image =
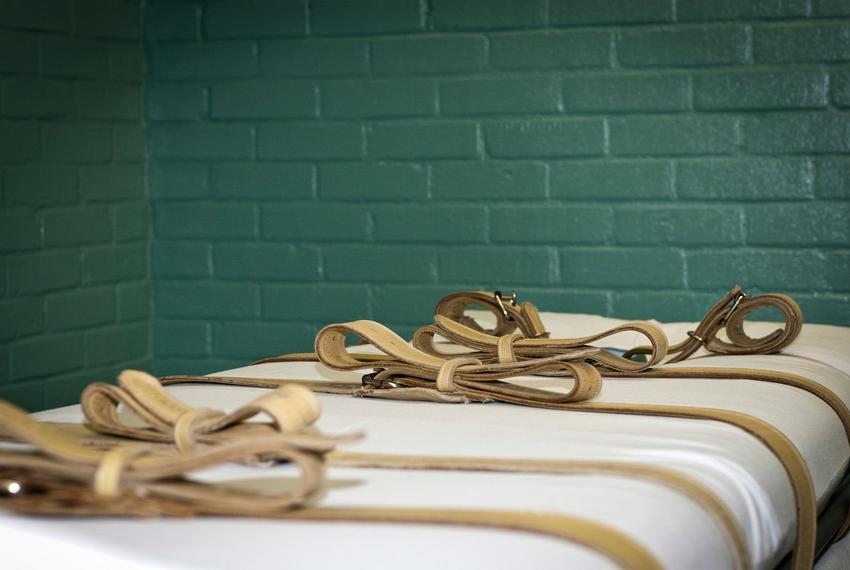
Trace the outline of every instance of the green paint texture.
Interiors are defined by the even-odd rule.
[[[737,282],[752,292],[783,291],[798,299],[809,322],[850,324],[850,11],[830,1],[574,0],[415,0],[147,1],[141,25],[123,0],[87,2],[0,0],[0,165],[4,208],[0,225],[3,333],[0,342],[0,388],[4,396],[37,408],[70,396],[89,371],[110,375],[123,362],[153,363],[157,373],[200,373],[241,365],[265,354],[309,350],[315,330],[331,321],[374,317],[404,333],[431,319],[431,307],[445,292],[473,288],[515,290],[544,309],[626,317],[695,321],[719,295]],[[149,350],[143,330],[151,322],[153,343]],[[150,281],[146,245],[150,235]]]
[[[129,367],[151,369],[151,293],[148,258],[150,218],[144,171],[142,10],[137,1],[1,0],[0,5],[0,257],[0,396],[32,411],[77,402],[83,386],[94,381],[112,381],[120,370]]]

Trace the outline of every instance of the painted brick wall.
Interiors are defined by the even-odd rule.
[[[82,386],[94,380],[112,380],[116,370],[127,366],[150,367],[150,292],[147,251],[150,219],[144,181],[144,134],[142,126],[142,81],[143,53],[140,38],[141,14],[139,3],[120,0],[0,0],[0,397],[33,410],[76,402]]]
[[[571,0],[313,0],[282,2],[150,2],[146,12],[146,111],[154,224],[152,266],[155,285],[155,351],[159,372],[210,371],[270,353],[308,349],[315,328],[332,320],[373,317],[405,331],[430,318],[429,308],[446,291],[481,287],[515,289],[545,309],[593,312],[632,318],[695,319],[726,289],[737,282],[754,291],[781,290],[797,296],[811,322],[850,323],[850,5],[845,0]]]

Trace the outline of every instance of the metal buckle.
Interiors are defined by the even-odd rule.
[[[504,318],[509,321],[512,321],[513,319],[508,312],[504,304],[504,301],[508,300],[514,308],[517,304],[517,292],[512,290],[510,298],[504,297],[501,291],[494,291],[494,297],[498,307],[500,310]]]
[[[720,323],[721,326],[725,324],[734,312],[738,307],[741,301],[749,297],[747,293],[740,291],[736,297],[731,306],[721,320]]]
[[[361,382],[364,387],[368,387],[376,389],[396,388],[400,387],[397,383],[386,380],[377,380],[376,377],[379,372],[383,371],[383,369],[376,369],[373,373],[363,375]]]
[[[699,336],[694,332],[696,331],[687,331],[687,335],[695,339],[701,343],[701,344],[705,344],[707,340]]]

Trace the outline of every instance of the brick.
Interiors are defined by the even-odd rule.
[[[108,209],[101,207],[85,207],[83,208],[66,208],[48,211],[43,214],[43,225],[44,243],[48,246],[63,246],[106,242],[112,240],[112,223]]]
[[[214,276],[227,279],[243,279],[248,276],[260,280],[311,280],[320,278],[320,259],[317,249],[296,247],[282,244],[238,243],[217,244],[214,249],[213,265],[214,269]]]
[[[62,289],[77,285],[80,281],[80,264],[79,253],[75,250],[65,250],[21,255],[8,258],[8,294],[33,294]]]
[[[551,120],[506,121],[486,125],[484,129],[485,146],[492,157],[532,157],[583,156],[602,155],[605,143],[602,120],[593,119],[553,119]]]
[[[420,206],[404,205],[374,206],[372,212],[374,223],[374,240],[381,242],[478,243],[486,242],[489,228],[487,210],[483,205],[429,205]]]
[[[727,116],[705,115],[701,116],[632,117],[610,120],[610,137],[611,153],[617,155],[668,155],[666,156],[728,154],[734,152],[737,146],[736,118]]]
[[[646,111],[651,112],[685,110],[690,106],[690,83],[687,76],[662,74],[628,73],[629,74],[581,75],[572,76],[564,80],[563,85],[564,108],[568,111],[593,112],[628,111]]]
[[[218,118],[310,118],[316,116],[317,96],[316,84],[308,81],[269,79],[244,79],[236,81],[214,83],[211,92],[211,117]]]
[[[834,73],[831,79],[830,86],[833,102],[840,107],[850,107],[850,72],[841,72],[837,73]]]
[[[126,2],[117,2],[113,0],[88,0],[75,4],[74,17],[74,23],[75,33],[82,36],[132,40],[141,38],[141,7],[138,3]]]
[[[70,3],[65,0],[5,0],[0,7],[0,20],[4,27],[32,29],[51,31],[70,31]]]
[[[373,282],[381,283],[410,282],[423,283],[435,281],[436,257],[433,248],[408,246],[360,245],[347,244],[323,247],[324,266],[326,278],[330,281]]]
[[[143,240],[148,237],[151,218],[149,205],[146,200],[138,200],[138,201],[126,203],[114,206],[113,210],[114,230],[114,236],[116,240],[120,242],[124,241]]]
[[[810,295],[795,294],[794,298],[801,305],[807,323],[820,323],[827,324],[842,325],[850,320],[850,295],[840,295],[818,294]]]
[[[603,291],[595,291],[566,289],[559,287],[554,289],[523,288],[520,292],[520,302],[527,300],[531,301],[542,311],[594,314],[610,314],[610,293]]]
[[[846,291],[850,290],[850,251],[834,251],[826,253],[827,269],[826,279],[828,289]]]
[[[145,85],[145,110],[147,118],[154,121],[187,120],[201,119],[207,116],[207,90],[203,85],[191,84],[168,84],[157,83]]]
[[[376,288],[374,293],[373,318],[379,322],[383,323],[417,325],[422,325],[433,321],[434,308],[439,300],[452,290],[442,285],[429,285],[425,286],[413,285],[388,285]]]
[[[153,335],[153,352],[158,356],[202,356],[210,353],[211,342],[211,328],[208,323],[189,321],[169,321],[157,320],[154,326]],[[248,338],[254,339],[257,335],[249,334]]]
[[[789,157],[753,157],[744,159],[704,159],[682,160],[677,163],[677,194],[680,198],[698,200],[736,200],[809,199],[813,197],[813,178],[811,165],[808,160]]]
[[[536,285],[556,283],[558,278],[558,260],[550,248],[535,247],[477,246],[475,247],[453,247],[439,251],[438,275],[440,283],[468,284],[482,286],[486,289],[510,289],[513,285],[532,284]]]
[[[40,411],[46,409],[45,400],[45,384],[42,382],[28,382],[21,384],[16,384],[5,386],[0,386],[0,399],[11,402],[25,410],[31,412]],[[0,368],[0,376],[6,371]],[[2,365],[2,360],[0,360],[0,365]]]
[[[122,85],[112,82],[83,82],[77,84],[77,107],[80,118],[95,119],[138,120],[142,119],[142,90],[140,86],[132,85]]]
[[[144,170],[141,164],[131,164],[127,165],[111,164],[110,165],[82,166],[79,171],[79,186],[81,194],[86,201],[117,201],[143,198],[145,194],[144,185]]]
[[[602,3],[592,0],[572,0],[568,2],[554,2],[551,7],[550,19],[553,24],[560,25],[571,25],[640,23],[668,22],[673,19],[673,12],[671,0],[643,0],[638,3],[628,0],[612,0]]]
[[[354,201],[371,200],[415,200],[427,198],[427,170],[419,164],[370,162],[366,163],[351,162],[353,163],[330,163],[319,166],[319,193],[322,199]]]
[[[113,123],[114,159],[117,161],[132,161],[141,162],[147,159],[147,142],[145,129],[141,124],[128,126],[123,124]]]
[[[144,51],[138,47],[136,43],[110,43],[108,46],[109,70],[109,77],[114,80],[132,82],[141,85],[143,80],[145,68],[144,57]]]
[[[796,70],[783,72],[732,73],[699,75],[695,77],[694,92],[694,106],[698,109],[775,109],[818,108],[827,106],[827,74],[817,71],[802,71]]]
[[[248,162],[214,164],[211,169],[210,185],[213,195],[220,197],[246,199],[251,198],[288,199],[311,198],[314,194],[313,168],[310,164],[294,163]]]
[[[51,331],[63,331],[82,328],[88,328],[113,322],[116,314],[116,303],[113,288],[99,288],[97,289],[80,289],[48,296],[46,302],[47,327]]]
[[[19,32],[7,30],[0,30],[0,73],[31,73],[37,69],[37,45],[36,41],[37,35],[33,33]]]
[[[263,41],[260,45],[260,71],[265,74],[309,77],[328,76],[365,75],[369,70],[368,50],[369,45],[366,40],[354,39],[301,39]]]
[[[41,72],[46,75],[79,78],[101,78],[109,76],[109,63],[107,47],[104,43],[88,39],[54,35],[42,35],[39,40],[40,50]]]
[[[131,359],[144,357],[149,354],[150,332],[145,322],[137,324],[124,324],[87,333],[86,360],[86,366],[96,366],[121,362]]]
[[[543,0],[529,0],[519,3],[508,0],[433,0],[431,4],[431,21],[434,29],[489,29],[538,27],[546,24],[547,14],[547,2]]]
[[[315,335],[312,327],[305,324],[291,323],[278,323],[256,322],[246,323],[232,322],[215,325],[213,332],[213,350],[215,355],[236,356],[242,358],[249,362],[253,360],[274,355],[292,352],[297,350],[306,351],[312,351],[312,340]]]
[[[8,78],[2,85],[2,115],[16,117],[32,117],[43,118],[66,117],[74,112],[74,95],[73,84],[66,81],[32,77]]]
[[[119,322],[125,322],[146,319],[151,316],[151,296],[150,283],[146,281],[144,282],[130,283],[121,283],[116,287],[118,311],[117,314]]]
[[[643,320],[654,319],[668,322],[699,321],[718,298],[714,295],[697,293],[687,291],[642,291],[638,292],[613,292],[613,316],[624,319],[638,319]],[[671,338],[670,342],[677,342],[681,339]]]
[[[0,212],[0,251],[13,251],[40,248],[42,240],[42,225],[33,213],[26,210],[14,209],[5,209]]]
[[[207,38],[251,38],[296,35],[304,35],[306,31],[306,7],[303,1],[282,2],[278,1],[247,1],[219,2],[205,6],[204,31]]]
[[[478,154],[476,126],[470,123],[455,123],[433,122],[431,123],[398,123],[376,124],[370,127],[367,133],[367,156],[380,159],[412,159],[473,158]]]
[[[6,392],[3,388],[3,384],[9,381],[10,377],[10,351],[8,346],[0,346],[0,397],[8,401],[12,401],[8,398],[4,397]]]
[[[747,40],[744,25],[728,25],[726,26],[678,26],[674,28],[652,29],[641,29],[623,32],[617,44],[617,55],[620,62],[627,67],[670,66],[693,67],[745,63],[747,58]]]
[[[19,122],[0,122],[0,164],[5,163],[23,162],[35,158],[39,153],[39,129],[37,123],[31,122]]]
[[[368,234],[366,210],[357,206],[310,203],[264,206],[262,212],[262,237],[274,240],[295,241],[357,241],[365,239]]]
[[[149,191],[152,199],[168,199],[197,198],[209,196],[207,166],[203,164],[175,162],[163,162],[152,160],[149,166]]]
[[[209,244],[180,241],[169,241],[157,240],[152,247],[152,273],[155,279],[162,277],[207,277],[212,275],[212,249]]]
[[[205,124],[183,125],[160,125],[149,125],[149,149],[152,156],[156,158],[181,159],[243,159],[252,157],[254,145],[252,127],[240,124]]]
[[[378,74],[393,74],[402,75],[436,73],[441,74],[478,71],[484,68],[486,61],[486,43],[484,37],[473,35],[453,34],[444,35],[379,39],[372,42],[372,70]]]
[[[734,20],[771,19],[807,17],[807,0],[761,0],[753,2],[740,2],[736,0],[716,0],[712,2],[706,2],[702,0],[677,0],[676,11],[678,21],[685,21],[706,20],[711,21]]]
[[[627,199],[631,200],[650,199],[669,199],[673,197],[672,178],[672,168],[669,162],[656,160],[642,159],[638,160],[574,161],[552,162],[551,167],[551,193],[554,198],[585,199]]]
[[[224,240],[234,238],[252,238],[256,230],[256,215],[254,206],[247,204],[191,203],[160,203],[155,205],[154,216],[156,236],[160,238],[205,238],[215,240]]]
[[[202,43],[179,43],[159,44],[147,47],[152,67],[156,77],[160,79],[203,79],[250,76],[257,71],[256,48],[252,42],[244,41],[207,41]]]
[[[816,196],[823,198],[830,198],[845,199],[850,198],[850,157],[824,157],[817,160],[815,185],[816,183]]]
[[[70,335],[47,335],[25,340],[14,344],[11,349],[11,380],[18,380],[73,370],[82,367],[84,362],[84,342],[82,334],[72,334]]]
[[[628,245],[726,245],[743,243],[743,218],[742,209],[737,206],[684,206],[680,205],[642,206],[625,206],[615,208],[615,230],[617,243]]]
[[[243,319],[256,317],[258,308],[258,288],[252,283],[197,281],[179,281],[175,282],[160,280],[155,284],[154,305],[158,318],[190,318]]]
[[[560,106],[560,90],[557,80],[552,77],[513,77],[501,78],[447,80],[440,84],[440,112],[445,115],[478,115],[514,113],[558,112]]]
[[[776,245],[786,244],[798,247],[808,245],[847,245],[850,241],[850,205],[840,204],[821,203],[819,204],[777,204],[748,206],[746,210],[747,232],[747,241],[751,244]]]
[[[82,277],[84,283],[116,283],[124,281],[146,278],[148,273],[148,254],[146,244],[111,246],[90,249],[84,252],[82,260]]]
[[[303,159],[337,159],[360,158],[363,151],[363,133],[360,124],[324,123],[287,124],[265,123],[258,127],[258,150],[260,158]]]
[[[392,117],[423,116],[435,115],[436,107],[436,84],[429,80],[348,80],[324,83],[321,87],[322,115],[329,118]]]
[[[200,6],[188,3],[169,3],[165,5],[154,5],[146,4],[144,8],[144,33],[146,40],[153,42],[175,40],[196,40],[200,38],[200,21],[201,11]]]
[[[814,5],[815,3],[814,11],[817,16],[845,16],[850,15],[850,6],[843,0],[815,0]]]
[[[763,290],[789,291],[825,288],[825,262],[822,254],[805,250],[710,250],[687,252],[688,269],[688,281],[691,289],[720,289],[727,290],[731,285],[729,276],[735,276],[732,280],[742,285],[745,289],[756,288]]]
[[[108,126],[83,123],[50,123],[44,125],[42,130],[43,138],[43,155],[46,160],[59,163],[92,163],[109,161],[112,157],[112,134]]]
[[[432,177],[432,191],[434,198],[445,200],[521,200],[539,198],[544,198],[546,194],[546,166],[540,163],[512,161],[502,162],[489,160],[485,162],[443,162],[435,164],[431,167]]]
[[[588,287],[604,287],[621,288],[623,283],[628,283],[631,289],[648,288],[652,289],[669,288],[680,288],[684,286],[685,267],[682,252],[666,248],[580,247],[571,247],[561,251],[562,283],[569,286]]]
[[[850,22],[840,22],[808,23],[809,22],[758,26],[754,26],[753,49],[754,61],[761,63],[821,62],[844,61],[850,60]]]
[[[541,205],[505,206],[495,206],[491,208],[492,241],[496,243],[592,243],[604,243],[610,239],[613,233],[613,216],[610,208],[606,206],[595,206],[540,204]]]
[[[6,200],[8,205],[25,205],[29,206],[64,205],[76,203],[78,199],[76,172],[76,167],[39,164],[33,164],[24,166],[7,168],[5,172],[5,180]]]
[[[64,374],[52,375],[47,379],[41,381],[45,391],[45,409],[51,409],[56,407],[74,405],[79,403],[81,395],[86,386],[96,381],[115,383],[116,371],[109,367],[100,367],[98,368],[89,368]]]
[[[850,116],[828,113],[816,113],[781,113],[747,116],[742,120],[743,146],[745,151],[756,153],[822,153],[850,151]]]
[[[190,358],[168,357],[158,358],[156,362],[156,370],[162,374],[180,374],[199,375],[208,374],[211,370],[216,371],[223,371],[244,366],[246,363],[244,359],[224,358],[217,358],[209,356],[201,358],[196,357]]]
[[[604,68],[610,65],[611,32],[600,30],[560,30],[558,31],[537,31],[495,34],[490,37],[490,64],[497,69],[594,68]]]
[[[299,284],[284,284],[262,285],[262,316],[267,319],[295,321],[310,321],[325,323],[370,318],[369,305],[369,289],[365,284],[347,285],[318,283],[309,287]]]
[[[9,341],[16,340],[42,332],[44,327],[44,308],[42,298],[24,298],[8,299],[0,301],[0,341]]]
[[[394,33],[420,30],[422,26],[419,2],[415,0],[360,0],[356,2],[345,0],[313,0],[310,5],[310,32],[319,35],[341,35]]]

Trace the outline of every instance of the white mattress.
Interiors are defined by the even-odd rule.
[[[778,460],[753,437],[722,422],[544,410],[502,404],[458,405],[361,399],[320,394],[323,412],[317,426],[327,432],[366,431],[368,438],[348,450],[387,453],[566,459],[602,459],[640,461],[674,468],[701,481],[727,502],[741,523],[757,568],[770,568],[789,550],[794,524],[794,506],[790,485]],[[112,567],[220,568],[311,567],[380,568],[404,564],[405,568],[513,567],[610,569],[614,565],[594,552],[553,538],[502,530],[446,527],[244,520],[48,520],[1,514],[2,560],[38,560],[47,566],[52,556],[64,565],[91,557],[109,558]],[[611,476],[422,472],[331,468],[331,488],[322,504],[329,506],[428,506],[511,509],[556,512],[592,519],[623,531],[645,545],[667,568],[729,568],[732,562],[728,547],[712,519],[685,496],[655,483]],[[650,380],[606,379],[599,400],[610,402],[648,402],[723,408],[755,415],[780,428],[801,451],[810,468],[819,499],[824,501],[843,474],[850,452],[839,418],[824,402],[806,392],[780,385],[744,380]],[[698,365],[772,368],[800,374],[824,384],[850,404],[850,328],[806,324],[798,341],[782,356],[700,357]],[[178,397],[195,406],[234,409],[265,390],[211,385],[182,385],[168,388]],[[358,380],[360,374],[335,372],[313,363],[277,363],[228,370],[219,374],[247,377]],[[623,321],[592,316],[543,313],[542,318],[554,337],[585,335]],[[258,472],[228,465],[199,475],[210,478],[252,478],[286,474],[288,467]],[[80,411],[74,406],[37,414],[42,420],[79,421]],[[663,324],[673,343],[693,324]],[[601,344],[625,348],[635,345],[629,333]],[[556,387],[564,381],[530,377],[520,381]],[[772,331],[775,325],[755,324],[754,330]]]

